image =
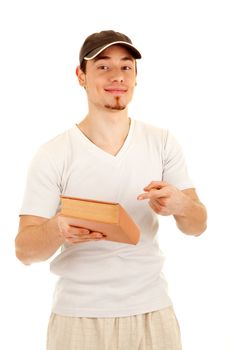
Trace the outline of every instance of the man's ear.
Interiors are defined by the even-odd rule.
[[[76,70],[76,74],[78,78],[79,84],[84,87],[85,87],[85,81],[86,83],[85,74],[81,69],[80,66],[77,66]]]

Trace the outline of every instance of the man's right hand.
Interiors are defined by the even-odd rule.
[[[71,217],[67,217],[60,214],[57,214],[56,219],[57,217],[57,223],[59,230],[61,236],[68,242],[72,244],[82,243],[84,242],[93,241],[91,240],[96,241],[105,239],[105,235],[99,232],[90,231],[89,229],[83,228],[77,226],[77,221],[75,218]]]

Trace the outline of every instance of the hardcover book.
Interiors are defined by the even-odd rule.
[[[73,217],[77,220],[77,226],[98,232],[102,233],[106,236],[105,239],[107,240],[124,243],[133,244],[137,244],[140,237],[140,232],[139,228],[127,212],[119,203],[98,201],[96,200],[86,199],[73,197],[61,196],[61,215]]]

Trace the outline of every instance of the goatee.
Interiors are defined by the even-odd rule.
[[[121,104],[120,103],[120,97],[118,96],[114,97],[116,98],[116,103],[114,105],[108,104],[105,105],[106,108],[113,110],[123,110],[127,107]]]
[[[105,108],[107,108],[113,110],[123,110],[127,107],[126,106],[120,105],[111,105],[107,104],[106,106],[105,104]]]

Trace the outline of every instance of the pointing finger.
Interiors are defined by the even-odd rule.
[[[160,189],[168,185],[166,182],[160,181],[153,181],[143,189],[146,191],[148,191],[152,189]]]

